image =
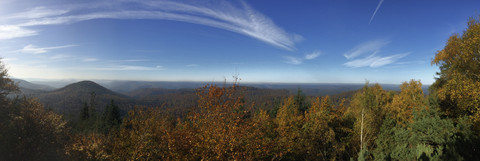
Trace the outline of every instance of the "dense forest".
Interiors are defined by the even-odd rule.
[[[195,105],[181,114],[169,108],[138,106],[124,113],[113,99],[102,107],[96,107],[94,93],[90,101],[85,101],[74,115],[65,116],[32,98],[19,96],[12,98],[6,96],[19,90],[18,86],[9,78],[6,67],[0,63],[0,160],[478,160],[480,156],[480,19],[472,18],[468,23],[468,27],[463,33],[451,35],[443,49],[437,52],[431,64],[439,66],[440,70],[434,84],[430,87],[428,96],[423,92],[421,81],[413,80],[401,84],[399,92],[384,90],[380,84],[365,83],[364,87],[347,97],[307,97],[300,91],[294,95],[271,101],[269,105],[254,99],[245,92],[249,88],[239,86],[237,81],[230,85],[207,85],[196,90]],[[153,97],[144,99],[154,101]],[[123,98],[119,95],[114,97]]]

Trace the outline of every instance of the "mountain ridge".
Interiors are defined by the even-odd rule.
[[[128,108],[134,103],[133,99],[128,96],[114,92],[92,81],[81,81],[74,83],[70,84],[62,88],[52,91],[41,93],[35,96],[46,108],[52,109],[61,113],[72,113],[79,112],[85,103],[91,103],[93,98],[93,100],[95,107],[98,111],[102,111],[107,104],[112,100],[122,108],[126,110]]]

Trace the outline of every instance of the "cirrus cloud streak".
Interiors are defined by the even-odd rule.
[[[161,0],[163,1],[125,1],[100,1],[95,4],[83,5],[77,5],[67,10],[64,9],[50,8],[40,6],[25,12],[15,13],[5,18],[8,22],[14,22],[11,24],[0,26],[0,40],[10,39],[29,36],[37,35],[39,32],[28,28],[33,26],[69,24],[77,22],[98,19],[156,19],[178,21],[208,26],[226,30],[248,36],[279,48],[291,51],[295,50],[295,43],[303,39],[300,35],[288,33],[278,26],[269,18],[254,9],[244,2],[235,5],[227,1],[219,1],[214,3],[185,1],[189,3],[181,3],[177,1]],[[134,9],[127,7],[133,5],[140,6]],[[110,6],[107,10],[100,8],[106,5]],[[99,6],[97,8],[90,6]]]
[[[344,63],[345,66],[354,68],[363,67],[368,67],[375,68],[391,64],[404,57],[410,54],[408,53],[404,53],[402,54],[396,54],[388,56],[383,57],[379,56],[376,56],[376,54],[369,55],[368,57],[357,59]]]

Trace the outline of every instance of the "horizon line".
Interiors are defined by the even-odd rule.
[[[98,83],[97,81],[103,81],[136,82],[167,82],[190,83],[224,83],[224,82],[228,83],[232,83],[234,81],[230,80],[218,81],[195,80],[144,80],[122,79],[87,79],[65,78],[52,78],[54,79],[46,78],[26,78],[10,77],[13,79],[19,79],[24,80],[30,82],[46,82],[50,81],[65,82],[71,82],[92,81]],[[407,81],[401,81],[401,83],[392,83],[374,82],[366,80],[365,82],[280,82],[258,81],[239,81],[239,84],[298,84],[296,85],[303,84],[366,84],[367,82],[368,81],[369,84],[392,85],[400,85],[404,82],[409,82]],[[423,85],[427,85],[429,86],[433,84],[423,83],[422,81],[422,87]]]

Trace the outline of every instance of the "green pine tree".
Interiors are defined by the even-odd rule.
[[[100,131],[106,133],[108,133],[111,129],[115,129],[118,128],[121,123],[121,120],[120,111],[118,107],[114,102],[115,101],[111,100],[110,104],[107,105],[103,114],[101,121],[101,127]]]

